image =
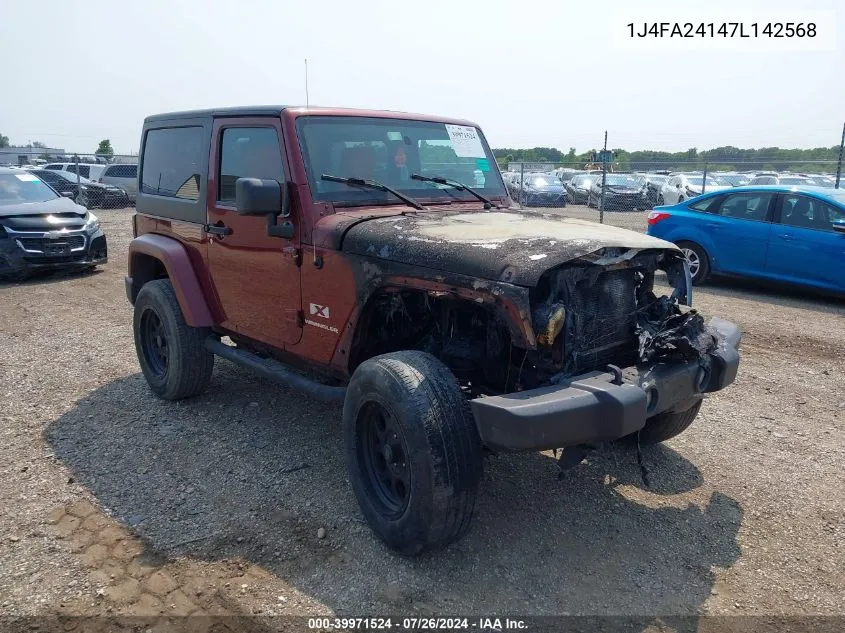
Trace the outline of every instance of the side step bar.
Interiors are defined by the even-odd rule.
[[[249,369],[271,380],[289,386],[307,393],[316,399],[326,402],[344,402],[346,387],[326,385],[312,380],[290,369],[278,361],[272,359],[264,358],[250,352],[227,345],[212,335],[205,339],[204,346],[207,350],[219,356]]]

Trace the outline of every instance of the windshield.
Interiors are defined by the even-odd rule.
[[[688,185],[697,187],[701,187],[703,183],[703,177],[687,176],[686,179]],[[706,181],[706,186],[708,187],[720,185],[716,181],[708,177]]]
[[[744,176],[739,175],[727,174],[713,176],[718,184],[726,184],[734,186],[739,186],[747,184],[750,182],[750,179]]]
[[[74,173],[62,171],[50,171],[52,173],[70,182],[84,184],[91,184],[94,182],[89,179],[82,176],[78,176]]]
[[[58,197],[53,190],[34,175],[27,173],[19,174],[0,174],[0,205],[8,205],[35,202],[40,202],[54,199]]]
[[[531,184],[538,187],[555,186],[562,186],[560,180],[553,176],[537,176],[530,179]]]
[[[639,178],[629,175],[611,174],[607,174],[605,182],[606,186],[614,186],[637,187],[641,186],[642,182]]]
[[[339,183],[321,180],[323,173],[345,178],[351,177],[375,180],[415,198],[476,200],[471,194],[443,185],[411,179],[411,174],[433,177],[441,177],[461,183],[488,197],[506,197],[506,193],[494,157],[478,128],[436,122],[380,118],[333,116],[304,116],[297,119],[298,135],[306,166],[313,199],[320,201],[361,203],[384,202],[395,203],[395,198],[378,190],[354,189]]]

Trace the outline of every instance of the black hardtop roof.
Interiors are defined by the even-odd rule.
[[[191,119],[220,116],[279,116],[284,109],[290,106],[278,105],[265,105],[263,106],[244,106],[180,111],[151,115],[145,118],[145,123],[149,122],[164,121],[178,119]]]

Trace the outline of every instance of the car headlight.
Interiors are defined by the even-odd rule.
[[[99,220],[95,214],[89,213],[89,218],[86,223],[84,229],[89,233],[93,233],[98,230],[100,225]]]

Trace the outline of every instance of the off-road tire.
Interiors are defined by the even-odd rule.
[[[355,370],[347,389],[343,410],[343,433],[349,478],[364,517],[371,528],[388,547],[403,555],[412,556],[456,542],[468,532],[474,510],[477,491],[482,474],[482,448],[470,407],[451,371],[438,359],[427,353],[416,351],[400,351],[368,359]],[[404,499],[386,485],[381,489],[374,464],[385,466],[381,473],[390,473],[392,465],[406,474],[408,483]],[[383,433],[396,445],[380,460],[372,439],[376,436],[370,430],[373,415],[381,415],[386,428],[395,431]],[[384,490],[388,490],[398,502],[392,506],[384,501]]]
[[[693,285],[699,285],[704,283],[710,275],[710,267],[709,256],[702,246],[696,243],[688,241],[680,241],[676,243],[679,248],[692,250],[698,258],[699,264],[698,268],[692,276],[692,281]]]
[[[159,279],[144,284],[138,294],[134,308],[133,328],[136,350],[142,371],[153,392],[164,400],[178,400],[199,394],[207,387],[213,371],[214,355],[203,347],[204,339],[210,334],[210,329],[192,327],[186,323],[170,279]],[[165,341],[167,356],[163,372],[151,357],[148,321],[157,318],[160,324],[161,338]]]
[[[698,400],[693,406],[683,412],[665,412],[648,419],[645,425],[639,432],[639,441],[641,445],[650,445],[660,443],[678,435],[689,427],[697,416],[701,407],[702,400]],[[636,434],[631,438],[636,440]]]

